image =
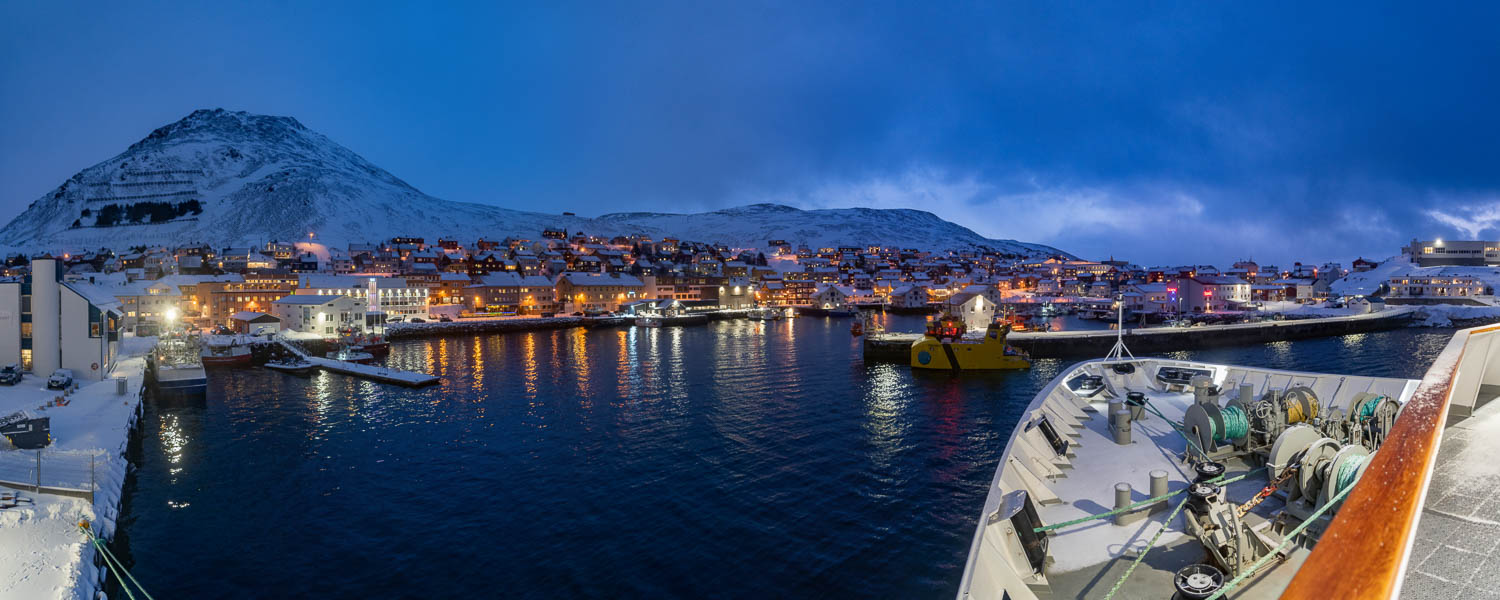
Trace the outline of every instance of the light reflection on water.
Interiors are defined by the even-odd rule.
[[[296,588],[298,596],[489,596],[500,581],[507,597],[765,597],[769,596],[940,597],[953,594],[984,495],[1010,431],[1034,393],[1073,362],[1040,358],[1027,373],[913,373],[905,365],[865,364],[847,319],[801,318],[769,322],[730,321],[689,328],[561,330],[395,342],[387,364],[441,375],[444,385],[410,390],[326,373],[302,379],[257,369],[214,372],[206,406],[167,408],[149,402],[144,444],[126,528],[135,572],[161,597],[259,598]],[[1418,376],[1448,337],[1445,332],[1399,332],[1173,354],[1184,359],[1389,376]],[[922,317],[882,316],[889,330],[917,330]],[[357,556],[379,547],[382,560],[323,564],[327,556]]]

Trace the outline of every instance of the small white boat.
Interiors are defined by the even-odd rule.
[[[355,363],[366,364],[373,362],[375,358],[373,354],[366,352],[357,351],[345,348],[341,350],[330,352],[326,354],[326,358],[342,361]]]
[[[656,328],[662,326],[662,319],[655,317],[640,317],[635,319],[634,325],[638,327],[643,327]]]
[[[783,313],[775,308],[767,307],[761,307],[749,311],[747,315],[750,320],[769,321],[779,320],[783,318]]]
[[[313,363],[302,359],[281,359],[267,362],[264,366],[269,369],[290,374],[301,375],[311,373],[316,367]]]

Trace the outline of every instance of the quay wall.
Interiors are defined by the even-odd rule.
[[[449,322],[399,323],[388,326],[385,337],[389,340],[395,340],[437,336],[484,334],[571,328],[576,327],[624,327],[633,325],[635,317],[569,317],[467,320],[462,319]],[[663,326],[703,325],[713,321],[747,317],[748,310],[724,310],[661,318]]]
[[[1383,331],[1407,326],[1417,313],[1408,308],[1361,315],[1184,328],[1127,329],[1124,338],[1127,347],[1136,355],[1227,346],[1246,345]],[[1102,356],[1112,348],[1118,335],[1112,330],[1075,332],[1019,332],[1009,335],[1008,343],[1027,352],[1034,358],[1070,358]],[[909,360],[909,347],[922,336],[914,334],[884,334],[868,336],[864,343],[865,360],[905,363]]]

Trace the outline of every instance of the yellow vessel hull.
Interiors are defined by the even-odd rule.
[[[1006,345],[992,340],[981,342],[942,342],[930,336],[912,344],[910,367],[918,369],[951,370],[993,370],[1026,369],[1031,368],[1031,361],[1024,356],[1006,352]]]

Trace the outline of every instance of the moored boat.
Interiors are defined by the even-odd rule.
[[[315,370],[316,366],[311,362],[304,359],[296,358],[283,358],[281,359],[271,360],[264,364],[265,367],[275,371],[297,375],[304,375],[309,374]]]
[[[212,336],[204,338],[201,346],[200,356],[203,366],[208,368],[223,367],[247,367],[252,365],[252,354],[250,346],[231,336]]]
[[[643,316],[635,319],[633,323],[635,327],[656,328],[663,326],[661,318],[649,316]]]
[[[995,322],[989,324],[982,338],[976,340],[964,338],[967,328],[963,321],[946,314],[943,318],[929,322],[923,338],[913,343],[910,350],[910,366],[915,369],[964,370],[993,370],[1026,369],[1031,367],[1031,360],[1027,354],[1008,345],[1005,341],[1010,329],[1006,324]]]
[[[341,349],[329,352],[325,355],[328,359],[354,363],[367,364],[374,362],[376,358],[372,354],[345,347]]]
[[[157,347],[147,356],[147,369],[154,389],[162,396],[172,396],[195,397],[205,395],[207,387],[207,377],[202,360],[198,339],[178,334],[163,336],[158,342]]]

